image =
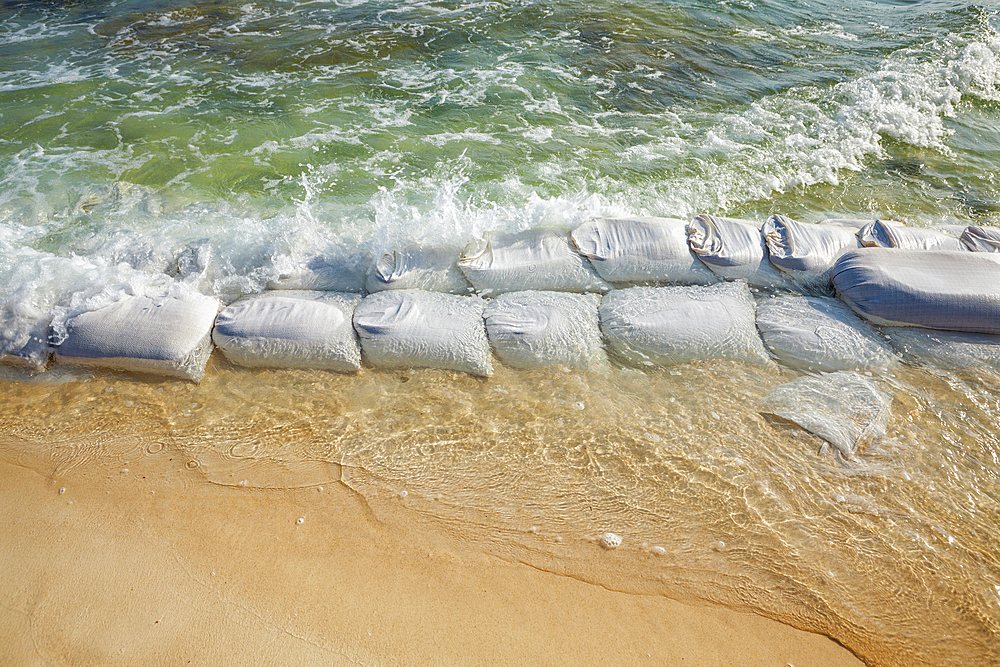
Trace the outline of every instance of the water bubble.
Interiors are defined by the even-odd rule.
[[[296,524],[300,525],[304,523],[305,519],[305,517],[300,517],[296,519]]]
[[[60,487],[58,491],[59,494],[61,495],[65,493],[66,489],[65,487]]]
[[[401,490],[398,494],[400,498],[405,498],[408,496],[408,492],[405,490]]]
[[[665,548],[659,545],[651,547],[651,552],[653,555],[660,556],[666,555],[667,552]]]
[[[622,542],[622,537],[612,532],[607,532],[601,535],[600,542],[602,547],[609,550],[614,549],[620,546]]]

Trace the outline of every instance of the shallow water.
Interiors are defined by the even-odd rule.
[[[77,444],[128,435],[144,445],[134,456],[170,454],[205,481],[237,487],[290,487],[345,483],[366,498],[376,514],[400,503],[497,555],[620,590],[666,595],[688,601],[708,600],[758,613],[835,638],[871,664],[989,664],[1000,649],[1000,563],[995,546],[1000,503],[996,416],[1000,409],[999,378],[902,368],[882,381],[895,392],[889,435],[848,462],[821,450],[821,441],[785,424],[768,421],[759,412],[766,392],[792,376],[776,369],[720,362],[695,364],[649,373],[616,369],[603,376],[562,368],[534,371],[499,370],[489,381],[441,371],[363,371],[357,377],[310,371],[250,371],[232,368],[217,359],[202,385],[106,374],[60,384],[15,383],[6,385],[2,428],[52,451],[58,469],[103,455],[99,446]],[[609,530],[624,538],[613,556],[595,557],[591,545]]]
[[[318,251],[363,271],[383,250],[411,240],[462,244],[485,231],[576,225],[592,215],[716,213],[762,220],[774,211],[805,220],[847,216],[895,218],[914,224],[996,224],[1000,217],[1000,24],[993,8],[961,2],[557,2],[130,2],[6,3],[0,9],[0,331],[10,336],[50,317],[57,336],[66,316],[128,294],[200,291],[229,301],[255,291]],[[792,373],[716,362],[653,372],[499,371],[488,381],[437,371],[331,373],[236,370],[216,356],[202,385],[54,369],[34,378],[2,369],[2,428],[19,439],[54,449],[66,466],[102,451],[79,445],[83,434],[130,435],[182,454],[205,480],[228,485],[312,485],[341,476],[373,504],[402,503],[500,555],[616,588],[722,602],[833,636],[872,664],[988,664],[1000,654],[998,379],[985,370],[962,373],[902,368],[886,381],[896,393],[888,437],[849,463],[819,452],[819,440],[759,415],[762,398]],[[608,530],[624,536],[614,559],[594,559],[582,546]]]

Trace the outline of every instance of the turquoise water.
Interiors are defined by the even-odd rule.
[[[763,220],[773,212],[808,221],[847,216],[895,218],[913,224],[1000,224],[1000,18],[993,7],[956,2],[740,1],[660,2],[16,2],[0,5],[0,327],[10,336],[51,315],[56,330],[67,315],[128,295],[197,290],[229,301],[257,290],[319,251],[362,271],[382,250],[409,240],[459,244],[487,231],[575,225],[594,215],[642,214],[686,217],[705,212]],[[502,371],[491,384],[427,372],[398,378],[365,370],[359,380],[316,374],[241,374],[216,363],[202,388],[164,382],[172,397],[150,414],[170,414],[168,428],[179,439],[260,444],[244,419],[276,433],[308,431],[308,455],[349,461],[419,495],[444,494],[450,508],[431,510],[460,526],[464,517],[517,535],[548,568],[573,571],[576,562],[521,524],[597,531],[624,526],[650,543],[672,547],[654,573],[670,580],[669,593],[730,604],[833,635],[873,664],[996,664],[1000,645],[1000,571],[996,535],[1000,519],[1000,376],[981,368],[966,375],[909,369],[890,382],[898,391],[888,441],[852,466],[819,457],[812,442],[764,424],[754,407],[771,387],[793,376],[768,370],[689,367],[648,377],[617,370],[607,377]],[[145,405],[154,389],[110,374],[81,384]],[[38,389],[7,383],[11,396],[51,390],[51,406],[73,405],[87,389]],[[505,501],[479,492],[504,488]]]

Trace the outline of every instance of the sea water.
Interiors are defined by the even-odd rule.
[[[5,4],[0,8],[0,325],[9,337],[48,320],[57,341],[69,316],[133,294],[200,292],[228,301],[259,291],[320,253],[360,276],[382,252],[413,242],[462,245],[486,232],[574,226],[595,215],[728,215],[762,221],[773,212],[810,222],[830,217],[891,218],[913,224],[1000,224],[1000,20],[993,7],[957,1],[879,2],[752,0],[595,2],[133,1]],[[211,482],[268,486],[274,483],[255,461],[330,461],[363,495],[397,494],[417,510],[498,554],[610,587],[724,603],[830,635],[873,664],[995,664],[1000,654],[1000,375],[986,367],[951,372],[910,363],[880,379],[895,392],[889,435],[848,462],[821,451],[819,440],[759,414],[766,393],[796,375],[782,369],[706,361],[654,372],[504,369],[488,381],[432,370],[337,375],[318,371],[246,371],[215,356],[202,385],[54,369],[36,376],[3,370],[4,421],[23,437],[46,438],[76,430],[115,433],[125,422],[180,449]],[[608,533],[623,539],[615,553],[635,558],[628,577],[573,548]]]

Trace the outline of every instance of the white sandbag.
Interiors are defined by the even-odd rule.
[[[745,280],[751,285],[770,288],[790,288],[794,284],[769,262],[767,247],[758,227],[751,222],[707,215],[699,215],[689,222],[686,229],[690,249],[713,273],[727,280]]]
[[[371,267],[367,275],[366,286],[369,293],[393,289],[414,289],[459,294],[467,294],[472,292],[472,288],[458,267],[461,251],[456,248],[441,248],[422,246],[410,246],[405,248],[386,253]]]
[[[910,227],[897,223],[878,220],[858,231],[858,239],[861,247],[895,248],[909,250],[962,250],[966,249],[958,237],[963,228],[951,226],[939,226],[927,228]]]
[[[627,363],[640,366],[665,366],[683,363],[696,359],[726,359],[766,364],[768,357],[755,325],[755,305],[747,285],[742,282],[727,282],[709,286],[639,287],[617,290],[605,295],[599,310],[602,331],[612,350]]]
[[[225,308],[217,317],[212,337],[215,344],[232,363],[243,366],[254,367],[322,369],[344,372],[360,370],[361,352],[352,323],[354,310],[362,297],[357,294],[288,290],[262,293],[244,298]]]
[[[992,227],[968,226],[960,236],[960,240],[967,250],[978,252],[990,252],[995,253],[1000,252],[1000,228]]]
[[[343,257],[320,255],[313,255],[302,262],[281,268],[278,276],[267,283],[267,290],[308,290],[359,293],[363,290],[365,281],[364,271],[355,265],[356,260]]]
[[[451,370],[490,377],[493,371],[491,350],[487,339],[483,317],[485,302],[478,297],[446,294],[416,290],[390,290],[369,295],[355,308],[354,325],[360,339],[364,356],[373,365],[379,367],[425,367]]]
[[[812,224],[799,222],[780,215],[772,215],[763,225],[761,232],[767,246],[769,262],[806,288],[829,289],[830,272],[836,260],[844,253],[860,246],[855,229],[835,224]]]
[[[607,366],[607,357],[602,343],[598,313],[601,296],[596,294],[576,294],[560,292],[524,291],[499,295],[487,304],[484,314],[489,341],[497,355],[505,363],[516,368],[534,368],[556,364],[562,364],[583,369],[601,369]]]
[[[52,349],[48,342],[48,318],[37,319],[32,322],[24,322],[21,318],[7,317],[0,313],[0,363],[17,367],[36,372],[44,371],[52,355]]]
[[[889,338],[893,347],[903,355],[908,361],[920,364],[926,364],[948,370],[979,370],[985,367],[1000,374],[1000,336],[988,334],[933,330],[910,327],[887,327],[883,330]]]
[[[597,218],[586,222],[571,233],[571,239],[577,251],[589,259],[599,275],[608,282],[622,284],[648,283],[711,284],[720,280],[694,256],[687,243],[686,222],[678,219],[645,217],[641,218]]]
[[[479,294],[486,296],[500,293],[527,290],[543,290],[577,292],[606,292],[611,286],[596,273],[590,262],[571,247],[569,234],[558,230],[535,229],[513,235],[487,234],[484,239],[474,241],[469,244],[458,264],[463,273]]]
[[[836,263],[832,275],[837,294],[855,311],[873,323],[881,325],[913,326],[980,333],[1000,333],[1000,256],[984,253],[937,251],[914,251],[879,248],[863,248],[845,254]]]
[[[874,382],[854,372],[842,371],[820,376],[807,376],[779,386],[764,399],[764,413],[792,422],[833,445],[845,459],[851,459],[858,449],[883,437],[891,415],[891,397]]]
[[[833,225],[852,228],[855,232],[875,221],[876,220],[870,218],[866,219],[850,218],[827,218],[815,224],[826,225]]]
[[[56,348],[56,356],[63,363],[173,376],[196,381],[203,379],[205,367],[212,350],[211,330],[220,305],[217,299],[198,294],[183,297],[166,297],[157,299],[141,296],[126,297],[108,306],[71,317],[66,323],[67,336]]]
[[[762,300],[757,306],[757,326],[766,348],[784,365],[808,372],[832,372],[842,370],[865,370],[884,369],[892,365],[896,360],[892,352],[875,329],[855,314],[843,303],[835,299],[786,295],[782,295]]]

